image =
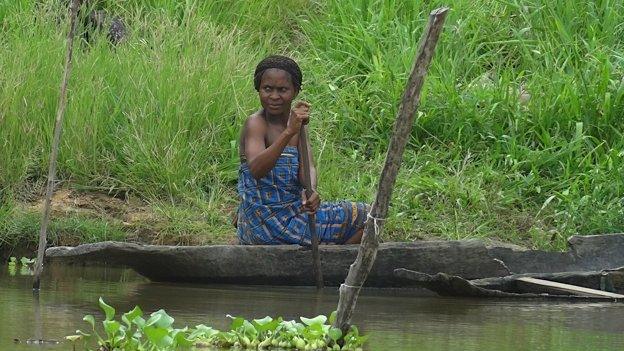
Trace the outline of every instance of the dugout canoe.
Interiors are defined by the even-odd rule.
[[[73,247],[53,247],[46,250],[46,258],[49,262],[84,264],[120,265],[129,267],[153,281],[228,284],[294,285],[313,285],[311,250],[296,245],[270,246],[219,245],[203,246],[166,246],[119,242],[101,242]],[[391,242],[380,244],[376,261],[366,283],[370,287],[412,287],[414,282],[394,274],[394,270],[400,268],[427,274],[435,274],[441,272],[468,280],[526,273],[583,272],[599,271],[624,266],[624,234],[606,234],[591,236],[574,236],[569,239],[569,249],[565,252],[550,252],[527,249],[514,245],[476,240],[441,241]],[[320,246],[320,251],[325,285],[337,286],[344,281],[350,265],[357,255],[358,245]]]

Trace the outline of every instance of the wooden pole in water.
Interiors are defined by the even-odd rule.
[[[46,192],[46,197],[43,209],[39,240],[38,252],[35,267],[33,286],[33,290],[39,290],[40,286],[40,276],[43,269],[43,262],[45,253],[47,228],[49,220],[52,194],[54,190],[57,158],[61,135],[63,118],[65,113],[67,102],[67,86],[71,68],[73,48],[73,39],[75,34],[77,13],[80,5],[80,0],[72,0],[70,7],[70,20],[69,31],[67,37],[67,47],[65,65],[61,84],[59,102],[57,110],[53,140],[51,150],[49,169]]]
[[[350,267],[348,275],[344,283],[340,286],[337,316],[334,326],[341,329],[344,336],[350,327],[351,317],[356,305],[356,301],[362,286],[375,260],[379,243],[378,236],[386,219],[393,188],[401,163],[402,156],[411,131],[415,113],[419,104],[421,89],[449,8],[439,8],[430,12],[428,24],[422,36],[414,64],[401,103],[388,149],[384,167],[381,173],[376,198],[366,222],[363,238],[355,261]]]
[[[310,143],[307,125],[302,125],[299,136],[299,149],[301,156],[303,171],[303,181],[306,194],[306,198],[310,198],[315,190],[312,185],[311,172]],[[311,236],[311,241],[313,265],[313,272],[317,289],[321,289],[324,285],[320,261],[320,256],[318,247],[319,242],[316,230],[315,214],[310,213],[308,216],[308,225]]]

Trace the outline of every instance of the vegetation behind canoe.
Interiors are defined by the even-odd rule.
[[[121,212],[109,207],[71,205],[52,218],[51,237],[55,244],[72,244],[110,239],[175,244],[224,243],[234,238],[228,219],[236,204],[237,134],[244,118],[258,106],[250,77],[256,62],[267,53],[289,53],[300,61],[305,75],[303,97],[312,103],[314,111],[312,142],[319,169],[319,191],[325,199],[348,198],[370,202],[400,98],[426,14],[440,3],[382,0],[249,2],[153,1],[132,0],[122,2],[100,1],[107,13],[122,19],[127,29],[125,39],[112,49],[104,31],[95,34],[76,56],[59,165],[60,184],[76,198],[104,196],[122,201],[141,212]],[[429,77],[418,117],[397,184],[384,239],[404,241],[427,238],[487,237],[543,249],[563,249],[568,235],[616,232],[624,228],[623,184],[622,126],[618,118],[623,111],[623,3],[617,1],[602,9],[600,3],[534,0],[519,3],[488,0],[454,2]],[[0,108],[0,246],[35,241],[39,218],[37,210],[45,178],[64,47],[63,1],[4,1],[0,6]]]

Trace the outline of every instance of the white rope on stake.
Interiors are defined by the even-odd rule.
[[[372,207],[371,209],[367,214],[367,223],[370,218],[371,220],[372,218],[375,231],[375,234],[378,238],[379,236],[379,226],[378,221],[385,221],[388,219],[386,218],[380,218],[372,216],[371,211],[372,211]]]

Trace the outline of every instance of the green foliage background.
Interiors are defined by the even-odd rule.
[[[89,45],[81,41],[76,51],[59,164],[59,177],[65,187],[82,191],[132,194],[148,204],[163,221],[151,231],[152,239],[193,243],[222,242],[234,238],[228,215],[236,205],[237,135],[245,118],[258,107],[251,76],[256,63],[268,53],[282,53],[296,58],[304,71],[303,98],[313,103],[312,141],[319,170],[321,198],[372,201],[398,105],[429,10],[444,4],[452,7],[426,82],[419,113],[399,177],[384,240],[408,240],[437,237],[450,239],[485,237],[543,248],[562,249],[569,235],[617,232],[624,228],[622,118],[624,111],[624,1],[504,0],[407,1],[391,0],[304,0],[266,1],[127,0],[92,2],[92,6],[124,18],[130,33],[124,44],[112,49],[103,34]],[[61,1],[0,0],[0,245],[34,239],[38,217],[21,206],[28,194],[39,191],[45,179],[65,47],[66,15]],[[73,241],[95,241],[105,238],[124,239],[125,230],[119,221],[106,217],[73,217],[55,219],[57,239],[80,222],[81,231],[70,235]]]

